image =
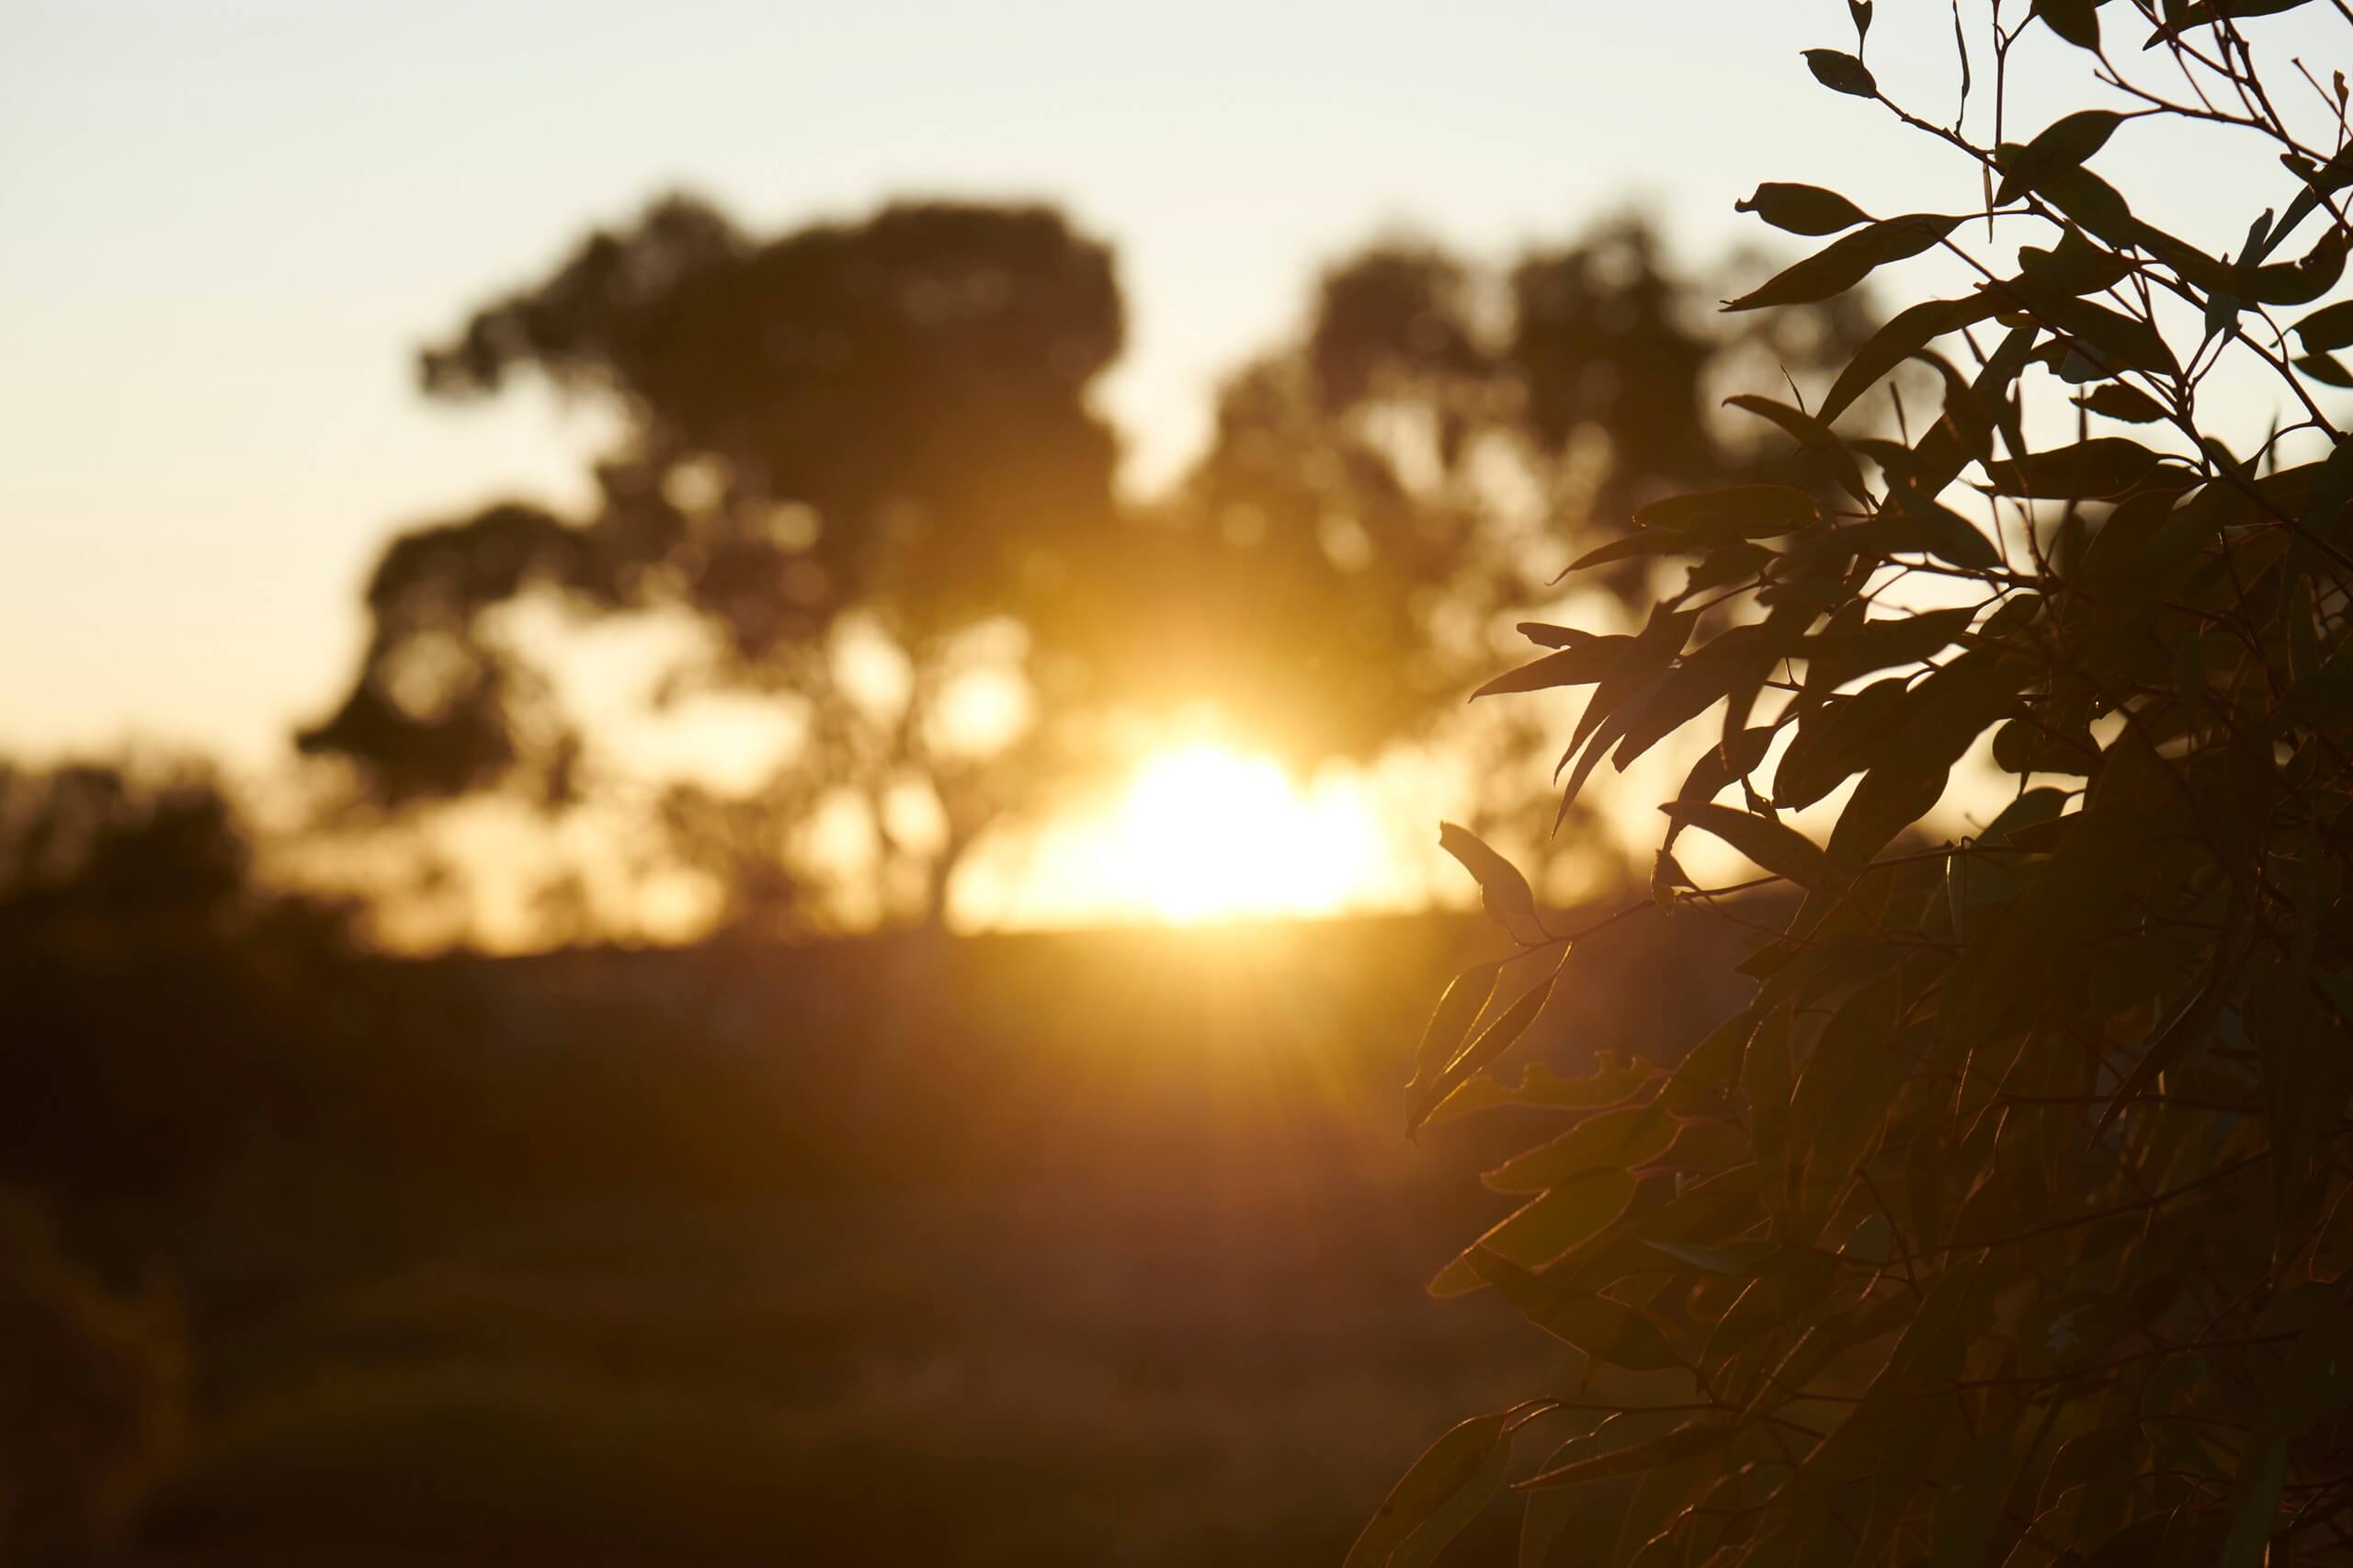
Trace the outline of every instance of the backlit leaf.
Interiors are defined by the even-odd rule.
[[[1791,533],[1816,524],[1820,517],[1813,500],[1803,491],[1779,484],[1750,484],[1672,497],[1645,506],[1634,513],[1634,522],[1643,529],[1659,529],[1707,540],[1768,538]]]
[[[1813,186],[1769,182],[1759,185],[1751,198],[1735,203],[1736,211],[1753,212],[1776,228],[1802,235],[1816,236],[1836,233],[1870,221],[1868,215],[1842,195]]]
[[[2098,151],[2125,117],[2109,110],[2086,110],[2065,116],[2037,135],[2005,168],[1995,201],[2005,206],[2039,185],[2042,179],[2082,164]],[[2044,15],[2052,15],[2049,0],[2045,0]],[[2083,13],[2090,15],[2089,4],[2083,4]]]
[[[1629,636],[1598,638],[1557,651],[1488,681],[1472,694],[1473,698],[1525,692],[1597,682],[1604,678],[1623,649],[1633,641]]]
[[[1775,400],[1751,394],[1741,394],[1726,399],[1726,405],[1766,417],[1796,438],[1806,455],[1821,465],[1823,472],[1858,500],[1869,499],[1851,451],[1823,422],[1813,415]]]
[[[1882,530],[1878,536],[1891,551],[1926,553],[1967,569],[1993,569],[2002,564],[2000,553],[1987,536],[1942,502],[1908,484],[1891,489],[1878,524]]]
[[[1587,1118],[1565,1132],[1511,1159],[1481,1178],[1490,1189],[1509,1194],[1540,1191],[1571,1182],[1595,1170],[1631,1168],[1652,1160],[1666,1150],[1676,1136],[1676,1122],[1654,1104],[1607,1110]]]
[[[2348,245],[2343,231],[2333,227],[2324,233],[2311,253],[2296,263],[2268,265],[2240,275],[2240,291],[2248,299],[2273,305],[2306,304],[2330,291],[2343,276]]]
[[[1522,1490],[1580,1485],[1620,1475],[1641,1473],[1726,1447],[1737,1436],[1738,1428],[1728,1422],[1691,1423],[1656,1438],[1545,1471],[1516,1484]]]
[[[1660,1371],[1682,1365],[1655,1323],[1642,1312],[1608,1298],[1558,1287],[1490,1249],[1475,1248],[1470,1256],[1473,1269],[1537,1324],[1598,1361],[1633,1371]]]
[[[2298,7],[2309,0],[2193,0],[2176,10],[2170,9],[2164,23],[2151,36],[2145,47],[2177,38],[2189,30],[2226,20],[2275,14]]]
[[[2293,328],[2308,352],[2320,352],[2353,344],[2353,301],[2344,301],[2325,307],[2304,317]]]
[[[2050,172],[2040,180],[2038,192],[2087,233],[2114,248],[2122,249],[2138,245],[2144,241],[2146,227],[2135,219],[2122,195],[2089,169],[2079,165]]]
[[[1482,891],[1484,907],[1490,917],[1516,934],[1521,928],[1537,923],[1533,892],[1522,872],[1470,831],[1453,823],[1441,824],[1439,845],[1473,876]]]
[[[1813,49],[1802,51],[1807,64],[1818,81],[1840,93],[1865,97],[1875,97],[1877,88],[1873,77],[1859,59],[1846,52],[1825,49]]]
[[[1535,621],[1517,622],[1515,630],[1533,643],[1550,649],[1569,649],[1608,640],[1604,637],[1574,628]]]
[[[1786,1249],[1780,1242],[1768,1240],[1756,1240],[1709,1245],[1677,1242],[1645,1241],[1646,1245],[1694,1268],[1729,1277],[1752,1277],[1769,1260],[1779,1256]]]
[[[2160,422],[2168,417],[2165,407],[2143,391],[2120,382],[2109,381],[2097,387],[2075,401],[2092,413],[2128,423],[2144,424]]]
[[[2086,50],[2097,50],[2099,45],[2099,30],[2096,6],[2098,0],[2035,0],[2033,14],[2040,17],[2052,32],[2070,43]]]
[[[2292,361],[2296,369],[2309,378],[2327,385],[2344,388],[2353,388],[2353,369],[2330,353],[2302,355]]]
[[[1745,311],[1778,305],[1808,303],[1828,299],[1850,290],[1880,266],[1915,256],[1939,244],[1963,219],[1938,214],[1910,214],[1875,222],[1842,237],[1813,256],[1783,270],[1757,289],[1725,304],[1726,311]]]
[[[1972,607],[1955,608],[1867,620],[1850,631],[1828,631],[1805,638],[1798,644],[1797,654],[1821,669],[1825,679],[1839,684],[1878,670],[1923,663],[1949,647],[1965,633],[1975,612]]]
[[[2076,226],[2069,223],[2052,250],[2022,246],[2018,254],[2022,278],[2039,287],[2075,295],[2101,292],[2116,285],[2131,272],[2131,261],[2089,241]]]
[[[2117,495],[2151,477],[2162,456],[2139,443],[2120,437],[2104,437],[1985,465],[1995,491],[2011,496],[2079,499]]]
[[[1478,1290],[1486,1279],[1476,1266],[1474,1255],[1483,1251],[1530,1269],[1549,1264],[1605,1230],[1624,1212],[1636,1189],[1636,1178],[1622,1169],[1596,1169],[1538,1195],[1489,1230],[1434,1278],[1427,1288],[1432,1296],[1445,1298]]]
[[[1927,301],[1905,309],[1888,320],[1855,352],[1815,413],[1824,424],[1834,420],[1876,382],[1936,337],[1960,330],[1994,313],[1997,304],[1982,292],[1964,300]]]
[[[1799,811],[1817,801],[1848,778],[1870,766],[1882,736],[1893,733],[1905,710],[1910,683],[1899,676],[1875,682],[1858,692],[1841,697],[1804,715],[1796,736],[1776,765],[1772,800],[1779,808]]]
[[[1503,1488],[1509,1462],[1508,1442],[1491,1453],[1484,1466],[1427,1517],[1391,1555],[1388,1568],[1432,1568],[1447,1548],[1483,1513]]]
[[[1489,1073],[1466,1080],[1428,1119],[1433,1122],[1503,1105],[1540,1109],[1593,1109],[1624,1102],[1661,1070],[1640,1055],[1620,1062],[1605,1052],[1592,1074],[1574,1078],[1563,1077],[1540,1062],[1527,1065],[1517,1081],[1509,1084]]]
[[[2019,278],[1984,286],[2004,306],[2026,309],[2040,321],[2076,340],[2086,353],[2111,376],[2133,369],[2163,376],[2178,374],[2178,364],[2159,332],[2149,323],[2072,294]]]
[[[1430,1113],[1465,1080],[1500,1057],[1529,1028],[1548,999],[1558,972],[1557,968],[1528,989],[1498,1016],[1432,1082],[1407,1097],[1407,1131],[1410,1135],[1427,1120]]]
[[[1457,1056],[1473,1024],[1489,1001],[1503,965],[1501,960],[1472,966],[1456,976],[1449,985],[1428,1022],[1417,1051],[1414,1076],[1407,1085],[1406,1097],[1409,1107],[1424,1098]]]
[[[1345,1559],[1344,1568],[1396,1568],[1396,1554],[1414,1535],[1458,1498],[1476,1494],[1483,1488],[1489,1496],[1503,1476],[1499,1455],[1507,1460],[1509,1441],[1506,1430],[1508,1413],[1498,1413],[1465,1420],[1438,1438],[1402,1476],[1359,1535]]]
[[[1807,887],[1822,885],[1834,875],[1826,855],[1813,841],[1783,824],[1713,802],[1675,802],[1661,807],[1678,825],[1699,829],[1722,839],[1765,869]]]
[[[1699,552],[1704,541],[1661,529],[1635,532],[1603,543],[1580,554],[1561,573],[1563,577],[1597,566],[1648,557]]]

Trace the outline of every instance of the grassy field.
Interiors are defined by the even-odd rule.
[[[409,1066],[385,1068],[352,1159],[281,1154],[189,1221],[183,1265],[196,1305],[197,1422],[182,1462],[147,1513],[142,1552],[153,1564],[1263,1563],[1335,1561],[1404,1464],[1451,1421],[1563,1381],[1571,1356],[1484,1298],[1434,1302],[1422,1285],[1504,1203],[1470,1179],[1497,1133],[1456,1126],[1412,1145],[1401,1136],[1397,1091],[1424,1012],[1452,964],[1487,949],[1477,923],[1431,919],[686,953],[600,953],[376,967],[357,988],[372,1035],[415,1048]],[[1541,1032],[1557,1062],[1690,1039],[1710,1001],[1673,978],[1692,959],[1661,925],[1578,956]]]

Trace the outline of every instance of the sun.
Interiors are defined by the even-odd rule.
[[[1360,898],[1375,877],[1381,856],[1374,821],[1358,796],[1342,789],[1304,794],[1277,763],[1209,744],[1197,744],[1153,754],[1138,767],[1098,846],[1099,868],[1118,902],[1165,921],[1188,923],[1226,916],[1330,914]]]
[[[1400,907],[1417,902],[1421,890],[1402,859],[1392,787],[1364,770],[1331,767],[1303,784],[1275,760],[1194,735],[1144,753],[1105,794],[1066,812],[1027,842],[998,846],[999,859],[980,858],[960,887],[958,919],[972,926],[1056,926],[1142,920],[1190,926],[1231,918],[1313,916]]]

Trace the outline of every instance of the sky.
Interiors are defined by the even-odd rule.
[[[324,709],[349,671],[362,631],[357,591],[388,531],[506,493],[572,499],[598,428],[538,391],[462,409],[427,405],[414,387],[413,352],[491,294],[542,273],[592,223],[624,218],[661,188],[694,187],[758,231],[862,212],[892,195],[1046,198],[1117,246],[1132,346],[1105,390],[1141,485],[1175,468],[1199,435],[1217,374],[1288,325],[1318,264],[1387,226],[1500,255],[1638,199],[1694,259],[1759,231],[1731,207],[1762,177],[1832,183],[1876,210],[1919,209],[1926,168],[1945,201],[1968,202],[1974,178],[1807,79],[1798,49],[1852,42],[1844,4],[1745,0],[1201,3],[783,4],[303,0],[9,0],[0,69],[0,749],[38,756],[136,737],[198,744],[251,767],[282,756],[290,727]],[[1956,86],[1949,19],[1938,7],[1889,0],[1870,46],[1890,90],[1947,106]],[[2188,177],[2164,181],[2182,232],[2220,249],[2251,217]],[[2165,150],[2122,146],[2111,157],[2155,164]]]

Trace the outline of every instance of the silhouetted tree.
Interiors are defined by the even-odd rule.
[[[1608,221],[1566,244],[1528,251],[1506,267],[1483,267],[1426,243],[1382,241],[1345,258],[1323,276],[1294,338],[1245,368],[1223,388],[1211,447],[1145,533],[1128,591],[1115,595],[1137,685],[1207,693],[1260,744],[1306,756],[1368,752],[1443,721],[1492,666],[1510,621],[1558,598],[1549,582],[1574,555],[1623,536],[1634,507],[1680,486],[1795,476],[1790,458],[1714,415],[1717,389],[1747,368],[1818,378],[1871,330],[1869,310],[1851,295],[1722,325],[1708,285],[1751,265],[1737,257],[1698,284],[1675,274],[1640,218]],[[1449,741],[1486,753],[1478,824],[1531,848],[1544,844],[1553,808],[1540,763],[1546,730],[1537,719],[1506,712]],[[1651,560],[1633,555],[1584,589],[1626,600],[1648,591]],[[1135,604],[1156,605],[1160,615],[1139,621]]]
[[[291,1014],[316,1007],[316,972],[347,949],[348,907],[270,885],[257,871],[255,832],[221,784],[198,767],[132,760],[32,768],[0,763],[0,1182],[20,1184],[61,1203],[97,1195],[146,1197],[191,1185],[255,1156],[271,1127],[289,1124],[316,1015],[294,1024]]]
[[[206,769],[193,764],[79,763],[36,770],[0,759],[0,938],[23,946],[78,938],[119,942],[142,935],[228,937],[267,918],[283,895],[267,892],[256,883],[251,832],[235,804]]]
[[[503,787],[561,805],[580,791],[581,739],[525,651],[501,633],[493,610],[540,586],[591,614],[682,608],[716,632],[711,653],[668,683],[675,693],[722,687],[777,693],[801,720],[801,744],[761,798],[797,827],[830,798],[850,797],[885,853],[913,869],[915,907],[936,915],[948,872],[995,813],[1034,783],[1029,744],[958,720],[959,694],[985,675],[1042,694],[1063,675],[1051,647],[1073,559],[1113,520],[1114,436],[1088,402],[1092,383],[1120,348],[1123,316],[1108,252],[1044,208],[895,205],[858,224],[821,224],[758,240],[698,201],[671,197],[620,231],[596,233],[545,281],[484,309],[421,362],[426,392],[451,399],[488,395],[529,371],[619,414],[623,435],[597,469],[599,506],[578,519],[513,503],[405,534],[386,550],[367,591],[373,630],[363,665],[341,707],[300,736],[303,750],[350,758],[368,796],[389,806]],[[857,669],[858,637],[881,651],[882,693]],[[928,825],[904,828],[906,796],[928,807]]]

